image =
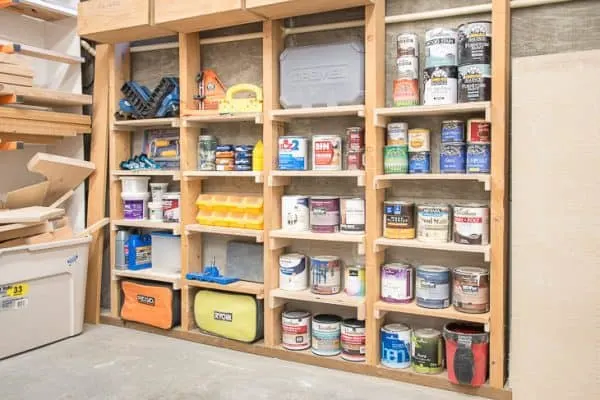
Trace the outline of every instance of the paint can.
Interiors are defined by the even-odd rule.
[[[175,223],[180,222],[180,212],[181,192],[168,192],[163,195],[163,212],[164,222]]]
[[[460,25],[458,28],[458,65],[483,64],[491,64],[492,29],[490,21],[475,21]]]
[[[419,80],[419,63],[418,57],[414,56],[402,56],[397,58],[397,76],[396,74],[398,80],[406,79],[411,80]]]
[[[346,150],[349,152],[359,152],[364,151],[365,147],[365,141],[364,128],[358,127],[351,127],[346,129]]]
[[[306,137],[296,136],[283,136],[278,139],[278,170],[308,170],[308,141]]]
[[[387,145],[404,146],[408,145],[408,123],[404,122],[400,122],[396,123],[389,123],[387,126]]]
[[[415,204],[413,203],[401,201],[384,201],[384,213],[383,220],[384,232],[383,236],[386,238],[395,239],[415,239],[415,222],[414,218]]]
[[[489,271],[483,268],[475,267],[457,267],[453,273],[453,305],[456,310],[461,312],[474,314],[485,313],[490,310],[490,288]]]
[[[425,36],[425,45],[426,67],[427,68],[443,66],[454,66],[458,65],[457,61],[458,43],[458,32],[456,29],[440,28],[435,28],[426,31]]]
[[[365,230],[365,201],[361,198],[342,198],[340,201],[340,232],[350,234],[364,234]]]
[[[384,173],[387,174],[408,173],[408,146],[406,145],[398,146],[400,145],[389,145],[384,147]]]
[[[450,307],[450,272],[449,268],[441,266],[421,265],[416,268],[416,273],[415,294],[417,306],[425,308],[436,309],[442,309]]]
[[[216,153],[217,141],[215,136],[209,135],[200,135],[198,139],[198,170],[205,171],[211,171],[216,169],[215,161],[216,159]]]
[[[345,162],[347,170],[363,170],[365,162],[364,158],[365,154],[364,151],[351,151],[346,153]]]
[[[428,242],[444,243],[450,241],[451,213],[450,207],[447,205],[421,205],[417,206],[417,238],[419,241]]]
[[[298,232],[306,231],[310,230],[309,198],[305,196],[286,195],[282,197],[282,229],[287,231]]]
[[[442,143],[440,155],[440,173],[444,174],[451,173],[465,173],[466,169],[466,145],[463,143]]]
[[[395,79],[393,86],[393,103],[395,107],[412,106],[419,105],[420,101],[419,84],[419,79]]]
[[[411,364],[411,329],[406,325],[398,323],[385,325],[381,329],[381,364],[386,367],[396,369],[400,369],[409,368]]]
[[[365,349],[366,341],[365,322],[354,319],[346,319],[342,321],[341,330],[341,345],[342,353],[341,357],[345,360],[355,362],[365,362]]]
[[[323,295],[330,295],[340,293],[341,289],[341,261],[339,257],[331,256],[318,256],[314,257],[311,257],[311,292]]]
[[[334,233],[339,231],[340,217],[340,197],[316,196],[310,198],[310,228],[312,232],[319,233]]]
[[[397,57],[410,56],[419,57],[419,42],[417,34],[413,33],[402,33],[397,36]]]
[[[342,140],[340,136],[334,135],[315,135],[312,139],[312,166],[313,170],[342,170]]]
[[[311,344],[311,334],[310,330],[311,314],[306,311],[290,311],[282,313],[282,347],[289,350],[304,350],[310,348]]]
[[[471,119],[467,121],[467,143],[491,143],[491,126],[490,122],[480,119]]]
[[[414,285],[414,268],[408,264],[400,263],[389,263],[391,264],[386,264],[381,267],[381,297],[383,301],[391,303],[408,303],[412,301],[414,297],[414,293],[413,289]]]
[[[409,174],[431,173],[431,153],[428,151],[424,151],[420,152],[409,152]]]
[[[477,64],[457,67],[459,76],[458,85],[458,99],[459,103],[475,102],[484,101],[489,101],[491,97],[491,68],[489,64]]]
[[[458,75],[458,68],[455,66],[440,66],[440,67],[425,68],[423,78],[424,92],[423,105],[440,105],[453,104],[457,103]]]
[[[341,335],[341,324],[342,318],[336,315],[324,314],[313,316],[312,325],[312,347],[311,349],[314,354],[322,356],[334,356],[341,353],[340,337]]]
[[[486,174],[490,173],[491,167],[491,144],[471,144],[473,143],[467,145],[466,168],[466,173],[473,173]]]
[[[474,387],[478,387],[484,384],[487,378],[488,366],[489,338],[489,334],[485,332],[483,325],[479,325],[466,323],[453,323],[445,324],[443,335],[446,345],[446,355],[448,370],[448,380],[454,384],[469,385]]]
[[[350,265],[345,267],[344,291],[347,295],[352,296],[365,296],[365,291],[366,284],[365,265]]]
[[[292,291],[297,291],[306,290],[308,287],[308,269],[306,263],[306,258],[304,255],[297,253],[289,253],[291,254],[286,254],[279,257],[279,288],[283,290]]]
[[[425,374],[438,374],[442,372],[444,367],[444,348],[441,331],[434,329],[424,328],[415,330],[412,335],[412,367],[415,372]]]
[[[441,143],[460,143],[465,142],[465,125],[463,121],[459,120],[448,120],[442,122],[441,137]]]
[[[408,130],[408,148],[409,152],[428,152],[431,150],[430,145],[430,131],[427,129],[423,129],[419,128],[417,129],[412,129]]]
[[[455,243],[474,245],[487,245],[489,242],[489,207],[485,205],[475,204],[454,206],[453,211],[453,237]]]

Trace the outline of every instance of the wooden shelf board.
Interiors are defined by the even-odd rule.
[[[188,111],[186,115],[182,117],[183,125],[191,127],[201,126],[205,124],[214,123],[243,122],[253,122],[256,124],[263,124],[263,113],[249,113],[227,114],[220,114],[212,112],[196,111]]]
[[[77,18],[77,10],[67,7],[41,0],[0,0],[0,9],[4,8],[9,11],[47,21],[55,21],[67,18]]]
[[[339,242],[356,243],[360,244],[364,242],[365,237],[364,234],[360,234],[328,233],[316,233],[308,231],[304,232],[293,232],[282,230],[272,230],[269,234],[270,238],[296,239],[303,240],[329,241],[334,242]]]
[[[123,219],[121,220],[113,220],[112,222],[113,226],[119,226],[136,228],[147,229],[164,230],[173,231],[174,234],[179,234],[180,230],[180,223],[171,223],[155,221],[147,220],[129,220]]]
[[[459,115],[477,113],[485,113],[487,118],[491,107],[490,102],[472,102],[470,103],[462,103],[434,106],[419,106],[399,107],[375,108],[375,125],[381,127],[386,127],[390,119],[396,117],[409,117],[432,116]]]
[[[176,170],[132,170],[134,171],[126,170],[113,170],[110,175],[117,176],[165,176],[172,177],[174,181],[180,180],[180,172]]]
[[[483,183],[486,191],[489,191],[491,187],[491,174],[386,174],[384,175],[379,175],[375,176],[374,181],[375,189],[381,189],[390,187],[392,181],[401,180],[413,181],[416,180],[434,180],[477,181]]]
[[[380,236],[375,242],[376,251],[379,251],[387,247],[396,247],[415,248],[436,250],[457,252],[476,253],[480,253],[484,255],[485,261],[489,261],[490,245],[472,245],[458,244],[453,242],[441,243],[419,241],[415,239],[388,239]]]
[[[10,95],[16,95],[16,103],[37,106],[62,107],[73,106],[80,106],[92,104],[92,96],[88,95],[63,92],[49,89],[30,87],[15,86],[4,84],[0,84],[0,97]]]
[[[330,117],[351,116],[364,117],[365,107],[364,105],[352,105],[350,106],[337,106],[327,107],[305,108],[280,109],[271,111],[271,118],[276,121],[282,121],[284,122],[299,118],[323,118]]]
[[[80,64],[84,62],[84,58],[77,56],[73,56],[50,50],[39,48],[32,46],[10,42],[1,39],[0,44],[0,53],[9,53],[7,54],[17,53],[31,57],[43,59],[51,61],[69,64]]]
[[[113,130],[126,130],[124,131],[134,130],[140,128],[165,127],[180,127],[180,122],[179,118],[155,118],[153,119],[127,120],[121,121],[113,121]]]
[[[357,308],[357,318],[364,320],[365,316],[365,297],[355,297],[349,296],[343,292],[332,295],[321,295],[310,292],[310,289],[301,291],[288,291],[280,289],[272,289],[270,292],[270,297],[269,306],[272,308],[277,308],[287,302],[283,300],[295,300],[316,303],[329,304],[341,306]]]
[[[365,186],[366,174],[364,170],[352,170],[330,171],[307,170],[303,171],[285,171],[273,170],[268,179],[269,186],[285,186],[291,184],[291,178],[296,177],[313,177],[336,178],[357,178],[357,186],[361,187]]]
[[[222,285],[215,283],[193,280],[186,279],[186,284],[193,287],[208,289],[213,289],[230,292],[249,294],[253,295],[260,299],[264,298],[264,285],[261,283],[250,282],[244,281],[239,281],[226,285]]]
[[[375,0],[320,0],[316,1],[296,0],[282,0],[266,2],[263,0],[246,0],[246,8],[270,19],[280,19],[288,17],[292,17],[301,15],[321,13],[336,10],[363,6],[373,4]]]
[[[188,234],[195,233],[205,233],[227,235],[238,236],[251,237],[255,237],[258,243],[263,243],[264,231],[262,230],[258,230],[237,228],[233,228],[213,226],[209,226],[196,224],[191,225],[186,225],[186,231]]]
[[[148,269],[136,270],[121,270],[113,269],[113,273],[114,277],[119,278],[127,278],[144,279],[153,281],[164,282],[173,284],[174,289],[181,289],[181,275],[178,273],[172,273],[161,271],[154,270],[151,268]]]
[[[376,302],[374,307],[375,311],[375,318],[379,319],[384,317],[385,312],[391,312],[440,318],[450,320],[464,321],[484,324],[488,324],[490,320],[490,313],[478,314],[472,314],[460,312],[454,309],[453,306],[443,309],[430,309],[417,306],[415,301],[406,304],[396,303],[389,303],[381,300]]]
[[[256,183],[263,183],[264,179],[263,171],[184,171],[182,175],[186,178],[195,178],[204,179],[212,177],[231,177],[246,178],[250,178],[254,179]]]

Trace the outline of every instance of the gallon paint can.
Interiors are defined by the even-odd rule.
[[[278,141],[278,170],[308,170],[308,141],[306,137],[296,136],[281,136]]]
[[[408,173],[408,145],[402,145],[400,146],[396,145],[389,145],[384,147],[384,174],[404,174]]]
[[[340,293],[341,289],[341,261],[339,257],[331,256],[318,256],[314,257],[311,257],[311,291],[316,294],[329,295]]]
[[[460,143],[465,142],[465,125],[463,121],[459,120],[448,120],[442,122],[441,135],[441,143]]]
[[[303,196],[288,195],[282,197],[282,229],[286,231],[299,232],[311,230],[310,229],[309,197]]]
[[[428,152],[431,150],[430,141],[430,131],[427,129],[423,129],[419,128],[417,129],[410,129],[408,132],[408,141],[409,139],[408,148],[409,152]]]
[[[457,52],[458,54],[458,32],[456,29],[440,28],[436,28],[425,31],[425,46],[426,68],[445,66],[454,66],[458,65]]]
[[[423,82],[424,88],[423,105],[444,105],[457,103],[458,77],[458,68],[455,66],[441,66],[439,67],[426,68],[424,71]]]
[[[483,64],[491,64],[492,29],[490,21],[475,21],[460,25],[458,29],[458,65]]]
[[[381,297],[383,301],[391,303],[407,303],[411,302],[414,296],[414,268],[408,264],[400,263],[389,263],[391,264],[386,264],[381,267]]]
[[[279,257],[279,288],[283,290],[292,291],[300,291],[308,289],[308,270],[306,262],[306,258],[304,255],[296,253],[289,254],[286,254]]]
[[[311,314],[306,311],[289,311],[282,314],[282,347],[289,350],[305,350],[311,347],[311,334],[310,330]]]
[[[411,364],[411,330],[407,325],[396,323],[383,326],[381,330],[381,364],[386,367],[396,369],[400,369],[409,368]]]
[[[473,143],[482,144],[491,142],[491,126],[490,122],[480,119],[471,119],[467,121],[467,143]]]
[[[397,123],[389,123],[387,126],[387,145],[400,146],[404,146],[408,145],[408,123],[404,122],[399,122]]]
[[[365,147],[365,135],[364,128],[358,127],[350,127],[346,129],[346,148],[347,152],[360,152],[364,151]]]
[[[489,242],[489,207],[485,205],[475,204],[454,206],[453,211],[453,237],[455,243],[475,245],[487,245]]]
[[[452,384],[469,385],[475,387],[483,386],[487,378],[488,366],[489,334],[485,332],[482,325],[463,323],[450,323],[444,326],[443,336],[446,344],[446,356],[448,372],[448,379]]]
[[[313,170],[342,170],[342,140],[340,136],[332,135],[315,135],[312,139],[312,166]]]
[[[466,145],[463,143],[444,143],[441,145],[440,158],[440,173],[444,174],[453,173],[466,173]]]
[[[491,97],[491,66],[488,64],[476,64],[474,65],[459,66],[458,71],[459,78],[458,83],[458,99],[459,103],[475,102],[484,101],[489,101]]]
[[[419,105],[420,101],[419,83],[419,79],[395,79],[393,85],[393,103],[395,107],[412,106]]]
[[[366,343],[365,322],[354,319],[346,319],[342,322],[341,329],[341,343],[342,353],[341,357],[345,360],[355,362],[365,362],[365,347]]]
[[[364,296],[365,294],[366,281],[365,266],[363,265],[351,265],[345,267],[344,291],[347,295],[352,296]]]
[[[431,152],[427,151],[420,152],[409,152],[409,174],[416,174],[431,173]]]
[[[475,267],[457,267],[453,273],[453,304],[455,309],[461,312],[474,314],[485,313],[490,310],[490,288],[489,271],[483,268]]]
[[[216,169],[215,162],[216,158],[216,154],[217,140],[215,136],[209,135],[200,135],[198,139],[198,170],[205,171],[211,171]]]
[[[441,331],[434,329],[425,328],[415,330],[412,335],[412,367],[415,372],[425,374],[438,374],[442,372],[444,367],[444,348]]]
[[[364,234],[365,230],[365,203],[364,199],[358,198],[342,198],[340,201],[340,215],[341,219],[340,226],[340,232],[350,234]]]
[[[431,205],[421,205],[417,206],[417,238],[419,241],[428,242],[445,243],[450,241],[451,215],[451,210],[449,205],[437,205],[433,204]]]
[[[320,196],[310,197],[310,223],[311,231],[317,233],[334,233],[339,231],[340,217],[340,199],[336,197]]]
[[[450,272],[449,268],[441,266],[421,265],[416,268],[416,273],[415,294],[417,306],[425,308],[436,309],[442,309],[450,307]]]
[[[128,246],[127,246],[130,234],[129,231],[123,230],[119,230],[116,235],[115,253],[115,269],[120,270],[126,270],[128,267]]]
[[[397,79],[402,80],[402,79],[415,80],[419,80],[419,63],[418,57],[414,56],[402,56],[397,58]]]
[[[384,229],[383,236],[390,239],[415,239],[415,220],[414,218],[415,204],[413,203],[401,201],[384,201],[384,208],[383,225]]]
[[[311,349],[314,354],[322,356],[334,356],[341,353],[340,337],[341,335],[341,324],[342,318],[336,315],[324,314],[313,316],[312,325],[312,347]]]
[[[402,33],[397,36],[397,57],[410,56],[419,57],[419,40],[417,34],[413,33]]]
[[[489,174],[491,169],[491,145],[486,143],[487,144],[477,144],[471,143],[467,145],[466,168],[466,173]]]

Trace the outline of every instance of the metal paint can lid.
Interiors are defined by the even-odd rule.
[[[287,311],[282,314],[282,317],[288,319],[300,319],[309,318],[311,315],[311,313],[307,311]]]
[[[438,330],[430,328],[421,328],[414,331],[414,333],[415,337],[426,338],[436,338],[441,337],[441,332]]]
[[[458,267],[454,269],[454,274],[463,275],[477,275],[482,276],[489,275],[489,271],[485,269],[480,267],[476,267],[462,266],[463,267]]]
[[[333,324],[340,323],[343,319],[339,316],[331,314],[321,314],[313,317],[313,321],[319,323],[329,324]]]
[[[442,273],[449,272],[449,268],[443,266],[429,265],[421,265],[417,267],[417,271],[428,272],[438,273]]]
[[[392,324],[388,324],[384,326],[383,326],[382,330],[386,332],[391,332],[395,333],[404,332],[410,331],[410,327],[404,324],[398,323],[394,323]]]
[[[348,319],[343,320],[343,325],[348,327],[355,328],[364,328],[365,326],[365,321],[357,320],[359,319],[350,318]]]

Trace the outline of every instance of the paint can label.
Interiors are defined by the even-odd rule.
[[[453,236],[455,243],[474,245],[487,245],[489,241],[489,208],[486,206],[455,206],[454,209],[453,225],[454,229]]]
[[[434,269],[425,267],[417,267],[416,276],[415,294],[416,298],[416,302],[419,307],[438,309],[448,308],[450,304],[450,274],[449,269],[445,268]]]
[[[304,350],[310,348],[311,344],[311,335],[309,327],[310,321],[310,313],[291,312],[289,313],[284,313],[282,317],[282,346],[289,350]]]
[[[489,64],[478,64],[472,65],[462,66],[458,68],[459,72],[459,90],[458,99],[460,103],[483,101],[489,101],[491,97],[491,69]]]
[[[364,266],[347,266],[345,269],[345,278],[344,291],[347,295],[352,296],[365,296],[365,279],[366,279]]]
[[[441,139],[441,143],[458,143],[465,142],[465,125],[463,121],[457,120],[451,120],[442,122]]]
[[[282,230],[297,232],[306,231],[310,230],[309,219],[309,198],[304,196],[282,196]]]
[[[418,57],[419,53],[419,45],[418,36],[414,33],[402,33],[397,36],[397,57],[406,56],[411,56]]]
[[[410,106],[419,105],[419,79],[395,79],[393,86],[393,103],[395,107]]]
[[[397,79],[400,80],[404,79],[413,80],[419,80],[419,68],[418,57],[414,56],[402,56],[397,58]]]
[[[339,258],[335,257],[311,257],[311,290],[313,293],[325,295],[338,294],[341,290],[341,262]]]
[[[408,148],[409,152],[419,152],[430,151],[430,131],[427,129],[410,129],[408,132],[408,140],[409,138]]]
[[[381,364],[386,367],[397,369],[409,368],[411,364],[411,337],[410,330],[403,332],[394,332],[386,330],[384,326],[381,332]]]
[[[350,323],[344,322],[341,327],[341,337],[342,357],[344,360],[356,362],[361,362],[365,361],[365,351],[366,339],[364,323],[359,323],[359,321],[351,320]]]
[[[349,151],[346,156],[346,170],[364,170],[364,155],[365,157],[364,151]]]
[[[138,220],[145,219],[146,215],[146,201],[142,200],[124,200],[123,202],[124,218],[128,220]]]
[[[408,124],[404,122],[397,123],[391,123],[387,125],[387,145],[404,146],[408,145]]]
[[[484,120],[472,119],[467,122],[468,129],[467,130],[467,143],[491,143],[491,126],[490,122]]]
[[[344,233],[360,234],[365,232],[365,204],[363,199],[357,198],[350,199],[340,199],[340,217],[341,215],[340,231]]]
[[[322,356],[332,356],[340,354],[342,352],[340,342],[341,329],[340,322],[319,322],[313,317],[312,328],[312,353]]]
[[[459,46],[458,61],[459,65],[482,64],[491,64],[491,53],[492,39],[491,34],[492,30],[490,21],[477,21],[460,25],[458,29],[458,48]]]
[[[346,129],[346,150],[349,152],[359,152],[364,151],[365,147],[365,143],[364,128],[356,127],[351,127]]]
[[[410,302],[413,298],[414,269],[410,265],[396,264],[387,264],[381,267],[381,297],[383,301],[394,303],[405,303]]]
[[[409,153],[409,174],[427,173],[431,173],[431,153],[428,151],[423,151],[421,152],[413,152]]]
[[[310,199],[310,221],[311,231],[317,233],[334,233],[339,231],[340,217],[340,198],[326,198],[314,197]]]
[[[424,96],[423,105],[438,105],[453,104],[457,103],[457,85],[458,69],[454,66],[441,66],[443,67],[425,68],[423,80],[424,88]]]
[[[431,206],[417,206],[417,237],[418,241],[443,243],[448,242],[450,238],[450,227],[451,219],[450,208],[444,205],[438,206],[433,205]]]
[[[293,253],[295,254],[290,254],[282,255],[279,259],[279,285],[280,289],[292,291],[300,291],[308,288],[308,275],[305,255]]]
[[[384,237],[392,239],[415,239],[414,208],[414,203],[392,202],[384,202],[384,218],[383,222],[384,228]]]
[[[444,366],[444,354],[442,337],[439,331],[432,329],[419,329],[412,334],[412,366],[414,371],[418,373],[431,374],[441,373]]]
[[[313,170],[341,170],[342,164],[342,141],[340,136],[326,135],[313,136]]]
[[[284,136],[279,138],[278,144],[279,146],[279,155],[278,170],[308,170],[307,153],[307,139],[303,137]]]
[[[457,268],[454,273],[453,286],[453,304],[456,309],[462,312],[469,313],[484,313],[489,311],[489,274],[486,270],[479,268]]]
[[[465,173],[466,169],[466,146],[462,143],[445,143],[441,145],[440,162],[440,173]]]
[[[384,151],[384,173],[387,174],[404,173],[404,174],[408,173],[408,146],[398,146],[393,145],[389,146],[385,146]]]
[[[457,66],[458,39],[458,33],[456,29],[440,28],[435,28],[426,31],[425,38],[425,46],[426,68],[442,66]]]
[[[469,173],[490,173],[491,163],[491,159],[490,144],[468,144],[467,149],[466,172]]]
[[[166,193],[163,197],[163,213],[165,222],[180,222],[180,197],[179,193],[175,194],[170,193]]]

